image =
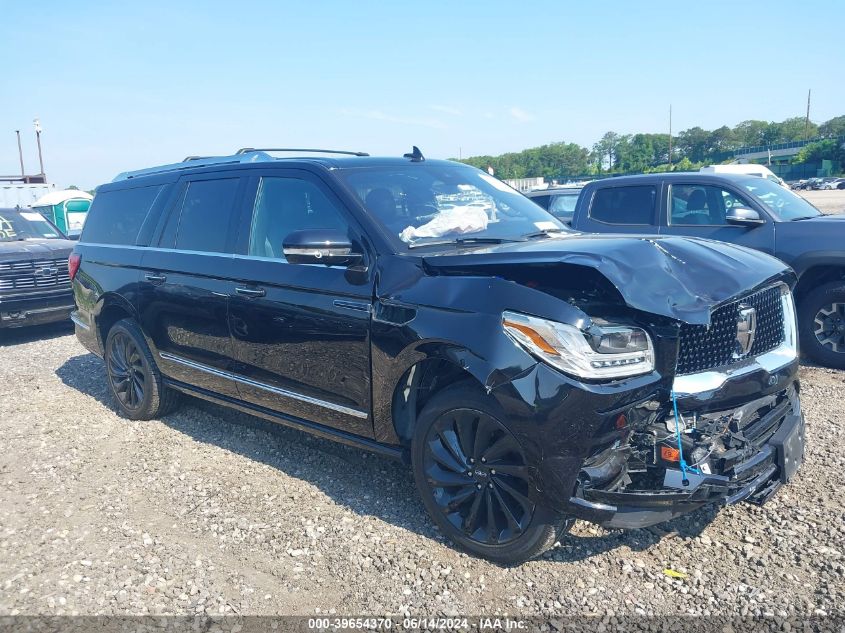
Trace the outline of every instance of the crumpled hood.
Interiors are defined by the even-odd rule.
[[[677,237],[566,234],[562,237],[527,242],[511,243],[456,253],[441,253],[423,257],[425,263],[432,271],[455,272],[464,267],[475,270],[486,265],[557,263],[596,269],[615,286],[628,306],[635,309],[668,317],[692,324],[710,324],[710,310],[718,304],[740,297],[766,282],[781,278],[792,286],[796,280],[793,272],[781,261],[757,251],[711,240]]]
[[[52,260],[68,257],[75,245],[74,241],[59,239],[30,239],[5,242],[0,242],[0,261],[19,261],[48,259]]]

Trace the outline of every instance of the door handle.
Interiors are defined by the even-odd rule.
[[[254,289],[252,288],[236,287],[235,292],[240,295],[250,297],[263,297],[266,295],[266,291],[262,288]]]
[[[158,275],[149,273],[145,275],[145,279],[150,282],[158,284],[162,283],[167,280],[165,275]]]

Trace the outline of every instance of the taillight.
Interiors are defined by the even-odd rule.
[[[70,253],[68,260],[68,266],[69,276],[71,281],[75,278],[81,263],[81,255],[77,253]]]

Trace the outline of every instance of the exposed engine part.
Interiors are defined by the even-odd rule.
[[[616,491],[659,490],[666,488],[666,471],[678,471],[681,452],[689,468],[705,476],[729,475],[735,465],[741,464],[759,452],[760,446],[769,440],[790,401],[790,391],[761,398],[735,410],[698,414],[694,412],[679,414],[681,451],[679,450],[674,415],[670,406],[637,418],[633,422],[627,445],[616,449],[608,448],[585,462],[579,481],[582,487]],[[621,462],[616,455],[625,454],[625,460]]]

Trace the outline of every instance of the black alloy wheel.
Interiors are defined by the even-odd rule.
[[[521,449],[509,431],[489,414],[469,409],[455,409],[442,414],[430,428],[425,453],[425,472],[433,492],[435,501],[450,523],[472,540],[493,545],[504,544],[522,535],[530,522],[536,507],[528,498],[528,472]]]
[[[450,386],[430,398],[417,418],[411,448],[413,474],[421,499],[433,521],[449,539],[472,554],[505,564],[520,563],[535,557],[551,547],[563,531],[571,526],[573,521],[542,505],[533,496],[532,466],[524,447],[504,423],[508,418],[495,398],[485,393],[477,384],[465,381]]]
[[[121,415],[132,420],[147,420],[163,416],[179,405],[180,393],[167,386],[154,360],[143,334],[135,321],[127,318],[119,321],[113,325],[109,331],[104,345],[106,369],[109,388],[117,403],[118,410]]]
[[[147,387],[146,372],[142,357],[142,353],[133,339],[125,332],[118,332],[110,338],[107,359],[107,369],[113,392],[122,406],[130,410],[137,410],[143,405]]]
[[[819,344],[837,353],[845,353],[845,303],[841,302],[834,302],[819,309],[814,319],[815,328],[814,333]]]

